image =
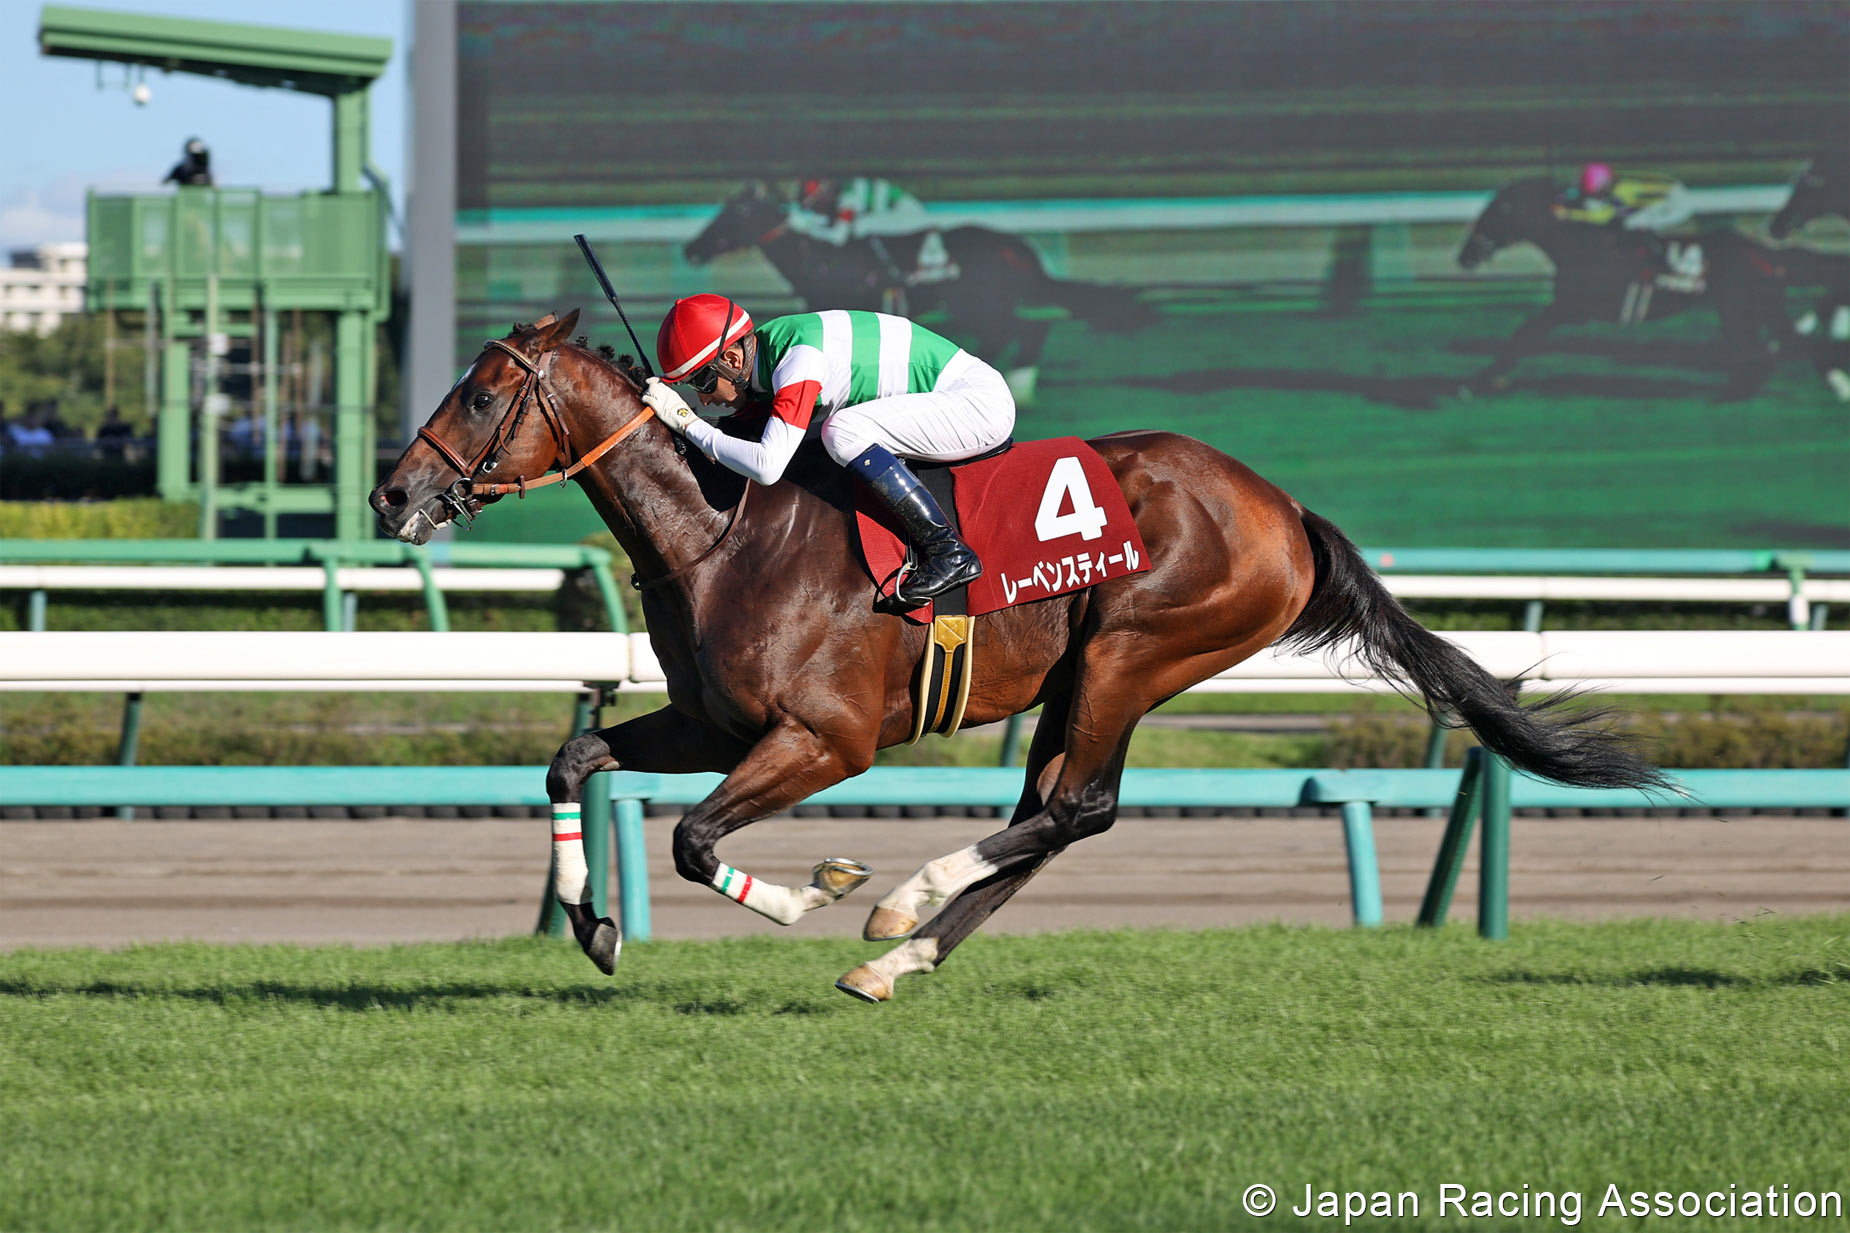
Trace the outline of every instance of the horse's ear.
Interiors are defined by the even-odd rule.
[[[536,354],[542,354],[555,349],[570,337],[579,319],[580,309],[574,309],[561,318],[556,318],[551,314],[535,325],[535,332],[530,340]]]

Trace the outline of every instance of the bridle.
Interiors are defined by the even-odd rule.
[[[416,437],[428,443],[461,478],[439,495],[439,499],[466,526],[475,518],[467,503],[471,497],[501,497],[511,492],[523,499],[527,491],[571,479],[641,427],[655,413],[648,405],[569,466],[569,432],[557,411],[546,383],[556,349],[543,352],[538,365],[501,340],[489,339],[485,346],[501,350],[526,373],[513,403],[481,450],[467,462],[425,425],[419,429]],[[550,466],[562,467],[530,482],[520,476],[511,482],[483,482],[478,476],[492,473],[518,433],[530,402],[538,407],[556,448]],[[638,590],[651,590],[678,577],[705,561],[727,540],[740,519],[751,485],[746,483],[719,537],[701,554],[665,575],[645,582],[633,576],[630,583]],[[674,437],[677,453],[685,449],[678,434]],[[620,373],[634,387],[634,380]]]
[[[639,412],[574,463],[570,462],[570,434],[558,412],[546,382],[556,350],[545,351],[537,365],[515,348],[492,338],[485,346],[505,352],[524,372],[522,383],[508,411],[475,457],[467,462],[426,425],[418,430],[417,437],[430,445],[461,478],[440,494],[440,500],[464,524],[474,521],[467,502],[474,497],[499,497],[512,492],[523,498],[528,490],[569,480],[639,428],[655,412],[645,404]],[[531,481],[519,476],[511,482],[487,482],[479,478],[493,472],[519,432],[530,405],[538,407],[556,449],[550,466],[563,468]]]

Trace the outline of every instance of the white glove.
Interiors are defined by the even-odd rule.
[[[649,377],[640,400],[647,406],[654,410],[665,425],[675,432],[684,435],[691,424],[700,421],[698,417],[678,393],[658,377]]]

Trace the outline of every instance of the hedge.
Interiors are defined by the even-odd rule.
[[[197,504],[189,502],[169,502],[148,498],[86,502],[66,501],[0,501],[0,539],[177,539],[197,536],[199,515]]]

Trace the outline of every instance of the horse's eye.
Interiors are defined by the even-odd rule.
[[[470,405],[473,410],[479,411],[488,409],[494,401],[491,394],[484,392],[475,395],[472,399]]]

